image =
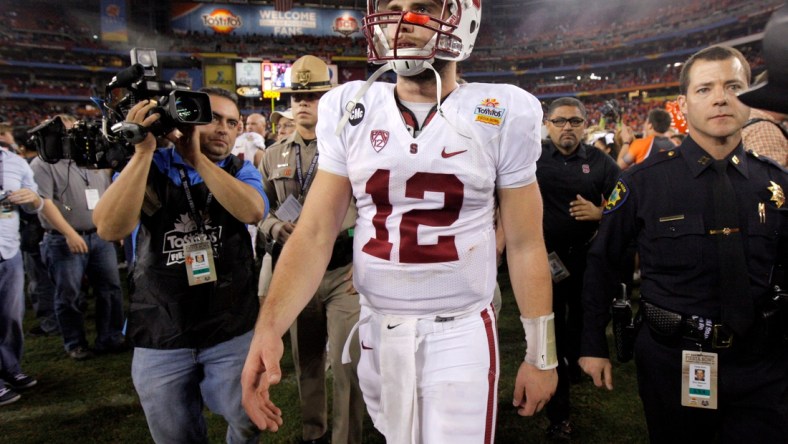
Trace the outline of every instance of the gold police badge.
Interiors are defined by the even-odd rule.
[[[770,181],[771,186],[766,188],[772,193],[770,200],[776,203],[777,208],[781,208],[785,202],[785,195],[783,190],[781,186],[773,181]]]

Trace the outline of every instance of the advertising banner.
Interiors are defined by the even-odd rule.
[[[277,11],[271,6],[225,4],[219,5],[200,3],[173,3],[171,21],[172,29],[177,33],[195,32],[240,35],[261,35],[286,36],[301,35],[361,37],[361,22],[364,12],[353,10],[306,8],[294,8],[285,12]]]
[[[125,0],[101,0],[100,20],[101,30],[101,37],[103,41],[112,42],[128,42],[128,36],[126,10],[126,4]]]
[[[235,81],[235,71],[233,65],[204,65],[204,85],[207,87],[219,87],[234,93],[236,92]]]

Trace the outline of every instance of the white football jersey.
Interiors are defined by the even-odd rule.
[[[351,82],[327,93],[320,101],[317,131],[320,168],[331,173],[348,177],[358,206],[354,245],[354,285],[361,295],[361,303],[380,313],[423,316],[461,312],[490,304],[496,282],[496,255],[493,217],[495,188],[522,187],[535,181],[536,162],[541,152],[540,133],[542,114],[540,103],[530,94],[514,86],[493,84],[464,84],[451,93],[441,105],[444,116],[436,114],[415,139],[408,132],[395,101],[393,84],[374,83],[353,110],[349,121],[337,137],[335,131],[345,108],[363,82]]]
[[[246,132],[237,137],[231,153],[242,159],[253,163],[255,154],[259,150],[265,150],[265,139],[260,134],[253,132]]]

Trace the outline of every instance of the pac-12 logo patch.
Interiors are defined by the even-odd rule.
[[[503,122],[506,113],[506,109],[500,107],[500,103],[494,98],[487,98],[482,100],[481,104],[476,106],[474,110],[475,121],[496,126],[500,126]]]
[[[389,139],[390,132],[383,130],[372,130],[370,134],[370,139],[372,146],[376,151],[376,152],[380,152],[386,145]]]
[[[365,115],[365,108],[362,103],[357,103],[352,111],[350,116],[349,123],[353,126],[357,126],[363,119]]]
[[[610,195],[604,208],[603,214],[607,214],[621,207],[627,199],[629,194],[628,186],[622,181],[624,180],[619,179]]]

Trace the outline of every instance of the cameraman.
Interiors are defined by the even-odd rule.
[[[135,147],[135,153],[95,209],[94,220],[102,239],[123,239],[139,224],[127,335],[135,347],[132,365],[132,377],[147,419],[151,435],[156,442],[203,442],[207,440],[205,421],[202,415],[202,403],[228,421],[227,441],[231,443],[257,442],[258,430],[248,418],[241,405],[240,376],[251,338],[258,306],[253,278],[251,242],[245,224],[255,224],[264,217],[268,206],[262,189],[261,176],[251,165],[230,154],[239,130],[240,114],[235,95],[219,88],[206,88],[201,91],[209,95],[213,119],[209,125],[185,127],[174,148],[156,148],[156,138],[150,132]],[[156,101],[147,100],[136,104],[127,114],[126,121],[148,128],[162,116],[154,110]]]
[[[87,343],[83,310],[80,306],[82,279],[86,274],[96,298],[96,322],[97,337],[93,348],[98,352],[113,352],[126,350],[125,342],[122,331],[123,323],[122,293],[118,271],[116,251],[112,244],[99,238],[92,220],[92,212],[96,203],[110,184],[110,170],[84,169],[71,160],[62,159],[53,164],[45,162],[39,156],[31,164],[40,193],[44,200],[41,222],[46,231],[41,246],[41,255],[55,288],[55,313],[63,338],[65,351],[73,360],[82,360],[93,357]],[[67,130],[72,128],[76,121],[71,115],[59,115],[60,119]]]

